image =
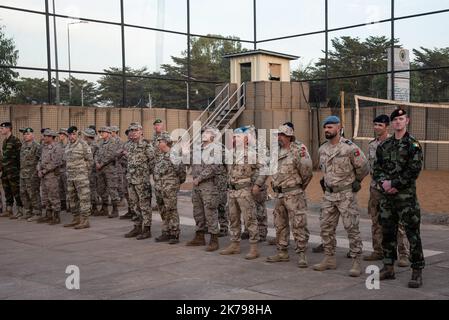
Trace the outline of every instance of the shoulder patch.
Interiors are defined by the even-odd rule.
[[[357,148],[354,152],[354,156],[357,157],[361,156],[360,155],[360,150],[358,149]]]
[[[344,142],[349,145],[353,145],[353,142],[350,140],[346,139]]]
[[[421,149],[421,144],[420,146],[419,142],[416,141],[412,143],[412,147],[419,149]]]

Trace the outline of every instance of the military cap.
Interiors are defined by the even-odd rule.
[[[290,127],[290,126],[283,124],[285,125],[281,125],[278,130],[279,132],[280,133],[281,133],[287,136],[294,136],[294,132],[293,128]]]
[[[110,126],[109,128],[111,132],[118,132],[119,131],[119,127],[114,125],[115,126]]]
[[[19,132],[24,133],[33,133],[34,131],[32,128],[28,127],[27,128],[23,128],[19,129]]]
[[[0,127],[11,128],[12,128],[12,123],[10,122],[4,122],[0,124]]]
[[[290,127],[294,130],[294,124],[291,122],[286,122],[282,124],[285,125],[286,125]]]
[[[54,131],[50,129],[46,129],[43,133],[43,136],[48,136],[57,137],[57,133]]]
[[[381,123],[388,124],[390,123],[390,119],[387,115],[383,114],[378,116],[373,120],[373,123]]]
[[[399,108],[395,110],[391,113],[390,120],[393,121],[396,117],[401,116],[407,115],[407,112],[403,109]]]
[[[63,134],[67,136],[68,132],[67,134],[67,128],[60,128],[58,132],[58,134]]]
[[[78,132],[78,128],[76,126],[72,126],[68,128],[67,131],[68,134],[76,133]]]
[[[153,125],[160,123],[164,123],[163,122],[160,118],[159,118],[155,119],[155,121],[153,123]]]
[[[142,128],[142,126],[138,123],[134,123],[130,124],[129,128],[127,129],[131,131],[132,130],[141,130]]]
[[[157,137],[157,141],[163,140],[168,143],[173,142],[173,139],[172,139],[170,134],[168,134],[170,133],[165,131],[163,132]]]
[[[112,132],[111,127],[104,126],[102,127],[98,130],[98,132],[102,133],[100,132],[104,132],[111,133]]]
[[[91,128],[86,128],[82,133],[86,136],[91,138],[95,138],[96,134],[95,130]]]
[[[88,128],[93,129],[96,133],[96,126],[94,125],[89,125]]]
[[[339,124],[340,122],[340,118],[338,116],[332,115],[330,116],[328,116],[323,122],[323,127],[329,124]]]
[[[52,130],[49,128],[42,128],[40,131],[41,135],[42,134],[47,130]]]

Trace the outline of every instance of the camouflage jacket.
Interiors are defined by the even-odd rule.
[[[256,185],[263,187],[268,176],[260,174],[260,170],[263,166],[263,164],[257,163],[250,163],[247,149],[245,152],[237,153],[239,152],[234,153],[234,160],[232,165],[228,165],[228,180],[231,190],[233,190],[233,187],[239,186],[246,186],[250,187]]]
[[[177,186],[178,189],[181,181],[185,180],[186,172],[186,168],[179,157],[177,157],[174,153],[170,152],[165,153],[159,152],[156,158],[153,174],[153,178],[155,183],[155,189],[163,189],[169,186]]]
[[[20,150],[22,145],[19,139],[12,135],[3,141],[2,150],[2,166],[3,176],[10,175],[15,175],[19,176],[20,170]]]
[[[43,144],[41,152],[41,156],[39,162],[37,166],[37,170],[41,172],[44,176],[49,173],[53,173],[55,175],[59,175],[61,167],[62,167],[64,151],[59,143],[52,143],[50,144]]]
[[[325,185],[332,188],[339,187],[345,187],[352,184],[355,180],[362,181],[365,176],[369,173],[369,165],[364,153],[360,150],[358,146],[351,141],[342,137],[336,145],[326,142],[320,147],[319,152],[320,169],[323,172]]]
[[[92,153],[92,156],[94,160],[92,164],[92,173],[96,173],[96,170],[95,159],[99,150],[99,146],[98,145],[95,141],[91,142],[92,141],[86,141],[90,148]]]
[[[313,172],[313,167],[311,158],[305,145],[299,142],[291,143],[289,149],[280,149],[278,157],[278,165],[276,173],[272,176],[272,185],[275,192],[279,188],[283,189],[299,187],[300,189],[305,190],[312,178]]]
[[[382,142],[377,139],[374,139],[369,142],[368,151],[368,159],[370,167],[370,171],[371,177],[373,176],[373,172],[374,164],[376,160],[376,152],[377,148],[383,141]],[[373,178],[371,180],[370,186],[374,188],[378,189],[378,186]],[[387,136],[390,137],[390,135]]]
[[[103,141],[97,146],[98,150],[94,156],[95,162],[103,167],[99,171],[112,172],[116,172],[117,155],[117,151],[121,148],[121,143],[119,144],[116,140],[115,142],[112,138],[107,141]]]
[[[37,166],[41,156],[41,145],[34,141],[30,142],[25,142],[22,146],[20,152],[20,178],[24,179],[37,178]]]
[[[218,176],[225,174],[225,167],[222,163],[222,156],[221,147],[214,143],[209,144],[201,147],[201,153],[202,157],[201,159],[201,163],[196,164],[192,164],[192,176],[194,180],[198,180],[199,184],[206,183],[212,183],[216,189],[218,181]],[[220,150],[220,162],[215,163],[213,156],[213,150]]]
[[[65,149],[64,157],[64,161],[66,165],[67,179],[70,180],[87,180],[93,164],[93,160],[92,151],[87,142],[79,138],[73,143],[68,143]]]
[[[402,138],[398,140],[393,136],[384,141],[376,150],[376,159],[373,170],[373,178],[379,186],[386,180],[391,180],[391,185],[399,191],[410,192],[416,192],[416,181],[422,168],[423,162],[423,154],[421,146],[417,140],[407,132]]]
[[[136,142],[132,141],[127,147],[127,172],[126,176],[129,184],[143,184],[149,182],[154,166],[155,157],[153,148],[150,142],[144,139],[139,140],[141,141]]]

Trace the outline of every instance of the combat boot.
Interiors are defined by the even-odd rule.
[[[26,220],[28,221],[26,222],[34,222],[41,218],[41,214],[36,214],[38,215],[34,215]]]
[[[219,247],[218,234],[211,234],[210,236],[210,240],[208,246],[206,247],[206,251],[209,252],[215,251],[219,249]]]
[[[12,209],[12,207],[8,206],[7,205],[5,212],[0,215],[0,217],[9,217],[13,214]]]
[[[115,218],[119,216],[118,208],[118,204],[117,203],[113,203],[113,208],[111,214],[107,217],[110,218]]]
[[[319,244],[321,245],[316,246],[318,247],[312,248],[312,252],[315,253],[320,253],[324,252],[324,248],[323,244]]]
[[[366,261],[375,261],[382,260],[383,258],[383,254],[378,253],[374,252],[370,253],[372,254],[363,257],[363,260]]]
[[[144,226],[143,228],[143,232],[136,237],[137,240],[141,240],[149,238],[151,238],[152,234],[151,236],[151,228],[148,226]]]
[[[169,239],[168,244],[174,245],[172,244],[178,244],[179,242],[179,236],[171,235],[170,237],[170,241]]]
[[[241,252],[240,249],[240,242],[236,241],[232,241],[228,247],[221,251],[220,250],[220,255],[227,255],[238,254]]]
[[[102,206],[100,212],[100,216],[108,216],[108,205],[106,204],[102,204]]]
[[[92,204],[91,209],[91,215],[94,216],[100,216],[101,214],[99,210],[98,209],[96,204]]]
[[[289,260],[289,255],[287,250],[278,250],[277,254],[266,258],[266,262],[288,262]]]
[[[349,271],[349,275],[352,277],[359,277],[361,274],[361,265],[360,258],[358,257],[352,259],[352,266],[350,270]]]
[[[14,220],[19,219],[22,215],[22,211],[20,207],[18,207],[17,210],[17,212],[9,217],[9,219]]]
[[[247,231],[245,231],[241,233],[241,238],[242,240],[246,240],[249,239],[249,232]]]
[[[74,227],[74,229],[78,229],[77,230],[81,229],[90,228],[90,224],[88,218],[86,217],[81,217],[80,222],[79,224]]]
[[[336,260],[335,256],[330,256],[326,255],[322,261],[318,264],[314,265],[313,268],[316,271],[324,271],[330,269],[336,269],[337,265],[336,264]]]
[[[384,266],[380,271],[379,276],[379,280],[386,280],[395,279],[394,265],[384,265]]]
[[[301,268],[307,268],[308,266],[307,258],[306,257],[305,252],[300,252],[299,254],[298,263],[298,267]]]
[[[409,260],[408,256],[404,255],[401,255],[398,261],[398,266],[401,267],[408,267],[409,265]]]
[[[74,216],[72,222],[64,225],[63,227],[74,227],[78,225],[79,223],[80,225],[81,220],[79,214],[78,216]]]
[[[170,237],[167,232],[161,232],[163,233],[159,236],[155,238],[155,242],[168,242],[170,239]]]
[[[142,227],[138,225],[134,225],[133,229],[129,232],[124,235],[125,238],[132,238],[137,236],[141,234],[142,232]]]
[[[244,259],[251,260],[258,258],[260,255],[258,250],[257,243],[250,243],[250,249],[249,253],[244,257],[246,258]]]
[[[202,246],[206,244],[205,239],[205,233],[202,231],[196,231],[195,238],[190,241],[186,243],[186,246]]]
[[[60,224],[61,220],[60,219],[60,212],[56,211],[53,214],[53,218],[51,222],[50,221],[49,225],[53,225]]]
[[[52,210],[48,209],[47,209],[45,214],[46,215],[42,217],[37,220],[37,223],[47,223],[51,221],[52,219],[52,214],[53,216]]]
[[[422,286],[423,285],[422,276],[422,269],[413,269],[412,274],[411,280],[408,283],[408,287],[411,288],[418,288]]]

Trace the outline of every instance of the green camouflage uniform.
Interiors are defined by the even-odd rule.
[[[22,204],[20,196],[20,150],[22,145],[19,139],[12,135],[3,141],[2,152],[3,156],[2,159],[2,183],[5,195],[6,203],[7,207],[12,207],[14,203],[14,198],[18,207],[22,207]]]
[[[26,142],[22,145],[20,152],[20,195],[24,205],[25,215],[29,217],[33,215],[33,208],[39,216],[41,213],[40,184],[40,180],[37,173],[37,167],[41,154],[41,145],[34,141]]]

